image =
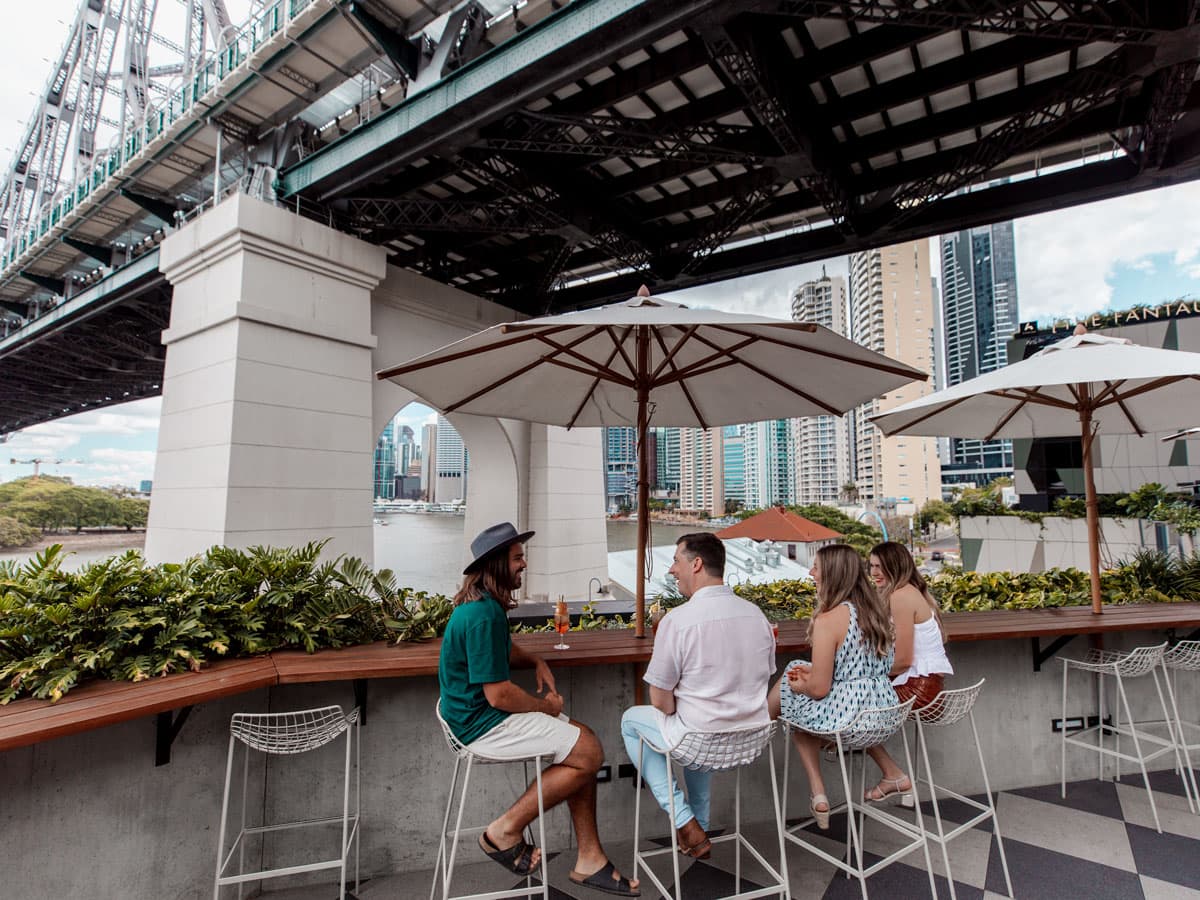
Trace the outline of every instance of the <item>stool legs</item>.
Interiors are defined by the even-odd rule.
[[[1118,672],[1115,676],[1119,701],[1129,724],[1130,733],[1139,765],[1147,792],[1157,832],[1161,834],[1162,830],[1146,766],[1133,716],[1124,687],[1123,680]],[[1118,757],[1116,764],[1117,778],[1120,778],[1120,762]],[[1104,726],[1102,721],[1097,735],[1102,735]],[[1157,688],[1158,684],[1156,670],[1152,670]],[[1164,714],[1169,718],[1164,705]],[[1161,691],[1159,691],[1160,701],[1162,698]]]
[[[1171,676],[1164,663],[1164,681],[1175,723],[1175,731],[1178,737],[1177,746],[1177,751],[1183,758],[1176,763],[1182,764],[1183,768],[1182,774],[1185,781],[1185,793],[1190,788],[1188,799],[1190,811],[1194,814],[1200,813],[1200,797],[1190,755],[1191,744],[1185,731],[1183,720],[1179,712],[1176,697],[1177,678],[1173,687]]]
[[[235,738],[231,735],[229,745],[224,790],[218,837],[218,844],[216,868],[214,879],[213,900],[219,900],[220,886],[220,877],[224,867],[224,844],[228,815],[229,796],[231,784]]]

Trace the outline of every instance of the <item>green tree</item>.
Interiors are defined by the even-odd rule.
[[[149,501],[139,498],[126,496],[117,499],[117,517],[111,524],[119,525],[125,527],[128,532],[134,528],[145,528],[148,519]]]
[[[924,534],[932,529],[933,537],[936,538],[936,530],[938,525],[953,525],[953,515],[950,504],[938,498],[931,498],[923,505],[914,518],[914,527],[919,533]]]

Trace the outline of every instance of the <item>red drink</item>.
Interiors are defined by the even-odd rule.
[[[569,621],[556,621],[555,628],[560,635],[565,635],[569,631],[570,625]]]

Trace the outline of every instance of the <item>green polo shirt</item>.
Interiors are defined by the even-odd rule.
[[[505,612],[498,601],[486,594],[482,599],[457,606],[450,617],[442,642],[439,666],[440,701],[441,715],[460,742],[469,744],[485,734],[510,715],[490,705],[483,690],[483,684],[506,681],[510,678],[509,660],[511,649],[509,625]]]

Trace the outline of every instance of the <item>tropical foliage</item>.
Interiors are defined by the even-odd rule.
[[[135,681],[198,668],[210,661],[292,648],[308,652],[382,640],[419,641],[442,635],[453,608],[449,597],[397,587],[391,570],[373,570],[356,558],[321,559],[321,543],[298,548],[214,549],[179,564],[148,565],[134,550],[88,566],[77,572],[64,571],[62,547],[52,546],[25,563],[0,562],[0,706],[22,695],[57,700],[79,682],[94,677]],[[1088,574],[1074,569],[1035,573],[976,573],[947,568],[933,579],[931,587],[945,610],[1025,609],[1089,604]],[[1200,601],[1200,555],[1181,558],[1147,551],[1102,574],[1102,589],[1107,603]],[[738,585],[734,591],[759,606],[772,621],[808,617],[816,599],[812,581],[783,581],[762,585]],[[588,604],[574,630],[629,627],[624,617],[602,615]],[[660,608],[670,608],[684,600],[676,591],[654,599]]]
[[[11,547],[19,547],[37,540],[40,535],[39,531],[10,516],[0,515],[0,548]]]

